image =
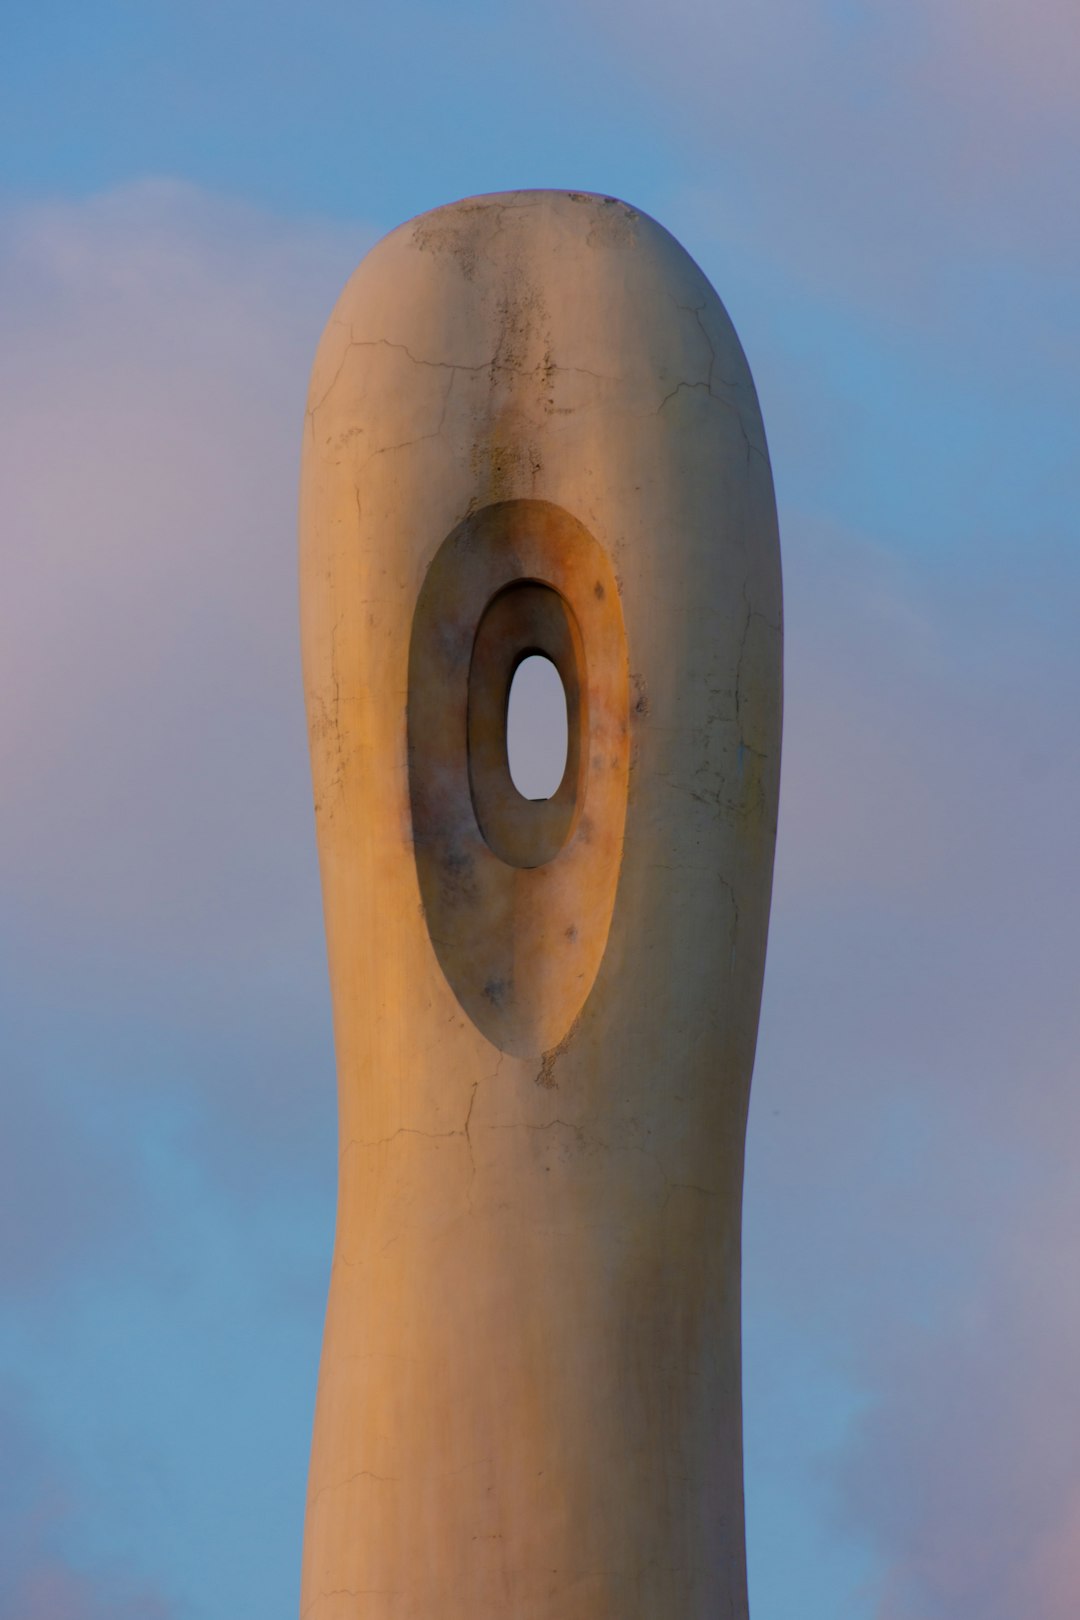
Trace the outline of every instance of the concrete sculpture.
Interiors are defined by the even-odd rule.
[[[302,1602],[305,1620],[686,1620],[746,1617],[740,1373],[740,1211],[745,1121],[764,961],[778,794],[781,669],[779,548],[769,460],[752,378],[730,322],[702,272],[662,227],[614,198],[529,191],[462,201],[405,224],[371,251],[348,283],[318,347],[305,430],[302,483],[302,639],[340,1088],[340,1199],[307,1504]],[[506,768],[507,691],[518,661],[538,652],[556,664],[568,706],[567,770],[551,800],[522,799]]]

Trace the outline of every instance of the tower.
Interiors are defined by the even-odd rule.
[[[339,1078],[340,1197],[307,1502],[302,1615],[314,1620],[746,1620],[742,1484],[739,1253],[744,1134],[766,943],[779,777],[781,654],[779,543],[769,462],[753,381],[729,318],[701,270],[657,223],[613,198],[553,191],[485,196],[438,209],[397,229],[365,258],[344,290],[317,350],[304,435],[301,508],[302,641]],[[569,721],[566,771],[550,800],[526,801],[513,787],[506,759],[506,697],[518,662],[532,652],[551,659],[563,684]]]

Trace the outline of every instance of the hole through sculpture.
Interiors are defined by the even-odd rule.
[[[310,391],[301,487],[301,599],[304,667],[338,1066],[341,1144],[338,1222],[316,1411],[304,1545],[302,1612],[314,1620],[746,1620],[740,1398],[739,1245],[743,1143],[766,941],[779,777],[781,609],[778,535],[768,456],[752,378],[727,314],[701,271],[662,227],[621,202],[580,193],[528,192],[469,199],[408,222],[372,250],[348,283],[318,348]],[[542,782],[519,775],[519,725],[538,666],[558,732]]]
[[[556,665],[543,654],[529,653],[521,659],[512,676],[507,699],[506,728],[506,745],[510,777],[518,793],[527,800],[549,800],[557,791],[566,768],[568,743],[566,695]]]

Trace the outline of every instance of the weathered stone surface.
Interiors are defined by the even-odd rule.
[[[306,1524],[302,1612],[315,1620],[701,1620],[746,1616],[741,1447],[739,1268],[743,1141],[766,940],[779,774],[781,615],[778,536],[766,444],[752,380],[731,323],[701,271],[658,224],[616,200],[539,191],[470,199],[409,222],[373,249],[346,287],[317,351],[305,430],[301,514],[303,648],[339,1072],[341,1144],[338,1224],[317,1407]],[[517,797],[505,769],[505,691],[519,655],[537,649],[557,662],[567,693],[571,740],[562,788],[540,805]]]

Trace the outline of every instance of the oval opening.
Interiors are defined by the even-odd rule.
[[[529,801],[549,800],[558,791],[566,768],[568,749],[568,719],[566,693],[560,676],[553,662],[545,656],[533,654],[522,659],[514,672],[509,690],[506,723],[507,758],[510,776],[516,791]]]

